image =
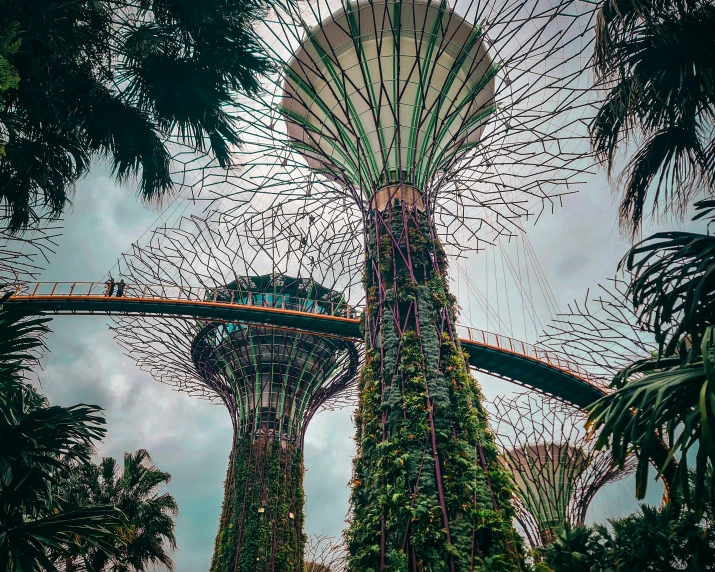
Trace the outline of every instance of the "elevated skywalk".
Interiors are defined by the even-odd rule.
[[[361,342],[360,313],[345,303],[291,299],[288,306],[282,296],[267,297],[209,288],[135,284],[126,284],[121,292],[116,284],[110,297],[107,284],[82,282],[24,283],[16,288],[8,303],[27,302],[47,314],[70,315],[135,315],[252,323],[305,331]],[[606,393],[607,389],[600,381],[584,370],[534,346],[514,339],[472,328],[458,327],[458,335],[463,348],[468,353],[470,366],[479,371],[558,397],[579,407],[585,407]]]

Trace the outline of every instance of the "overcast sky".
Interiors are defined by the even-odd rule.
[[[177,530],[179,549],[175,556],[176,572],[194,572],[208,569],[219,518],[222,488],[231,441],[231,428],[228,415],[222,408],[178,393],[138,370],[115,343],[102,316],[56,317],[48,341],[51,352],[45,359],[40,377],[43,390],[53,404],[69,405],[80,402],[98,404],[105,408],[109,435],[100,448],[100,454],[121,458],[124,452],[146,447],[156,464],[174,477],[168,489],[177,499],[180,509]],[[542,218],[528,233],[537,255],[560,306],[574,298],[583,299],[586,289],[611,276],[628,243],[617,231],[614,199],[603,177],[595,177],[593,184],[565,200],[564,207]],[[107,175],[105,166],[99,164],[78,187],[73,207],[68,210],[58,250],[41,279],[48,281],[103,281],[121,253],[157,222],[157,213],[142,206],[131,188],[118,188]],[[315,417],[308,430],[305,450],[308,533],[337,536],[341,533],[348,506],[348,484],[353,452],[351,410],[322,413]],[[632,481],[607,488],[594,502],[590,518],[601,521],[610,516],[622,516],[635,509]],[[513,391],[512,385],[478,375],[488,397]],[[463,284],[458,288],[463,309],[470,305]],[[468,314],[464,319],[479,327],[479,312]],[[648,498],[658,500],[657,487]],[[478,257],[466,263],[480,265]]]

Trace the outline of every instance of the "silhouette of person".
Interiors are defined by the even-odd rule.
[[[121,297],[124,295],[125,283],[123,279],[118,283],[117,290],[117,297]]]
[[[113,278],[110,276],[106,283],[107,289],[106,287],[105,296],[110,297],[113,295],[114,290],[115,286],[115,282]]]

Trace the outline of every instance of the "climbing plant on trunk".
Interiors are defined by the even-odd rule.
[[[355,460],[352,499],[353,515],[347,535],[351,553],[352,570],[427,570],[522,569],[521,543],[512,525],[512,481],[497,460],[498,452],[490,433],[480,388],[468,371],[467,363],[455,332],[455,299],[447,288],[447,260],[427,211],[422,210],[420,201],[394,200],[382,212],[373,210],[367,232],[365,282],[368,303],[365,324],[367,356],[360,380],[360,400],[356,417],[358,454]]]

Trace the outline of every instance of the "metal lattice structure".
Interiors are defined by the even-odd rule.
[[[513,475],[516,486],[515,502],[517,510],[517,520],[533,548],[546,545],[553,539],[554,532],[565,523],[577,525],[584,524],[589,505],[598,491],[604,486],[627,476],[636,466],[631,461],[622,469],[615,467],[610,452],[595,450],[595,441],[590,439],[585,427],[586,415],[581,411],[558,400],[529,393],[521,393],[511,397],[498,397],[490,406],[492,426],[502,453],[503,463]]]
[[[553,208],[563,195],[575,192],[589,176],[588,143],[585,125],[592,114],[593,93],[587,75],[593,8],[575,0],[544,2],[478,0],[452,5],[434,0],[330,1],[320,0],[298,5],[287,4],[270,12],[258,32],[279,71],[265,81],[266,95],[259,100],[239,100],[235,114],[240,120],[244,144],[235,153],[235,167],[226,171],[205,158],[180,153],[175,159],[181,168],[177,177],[201,200],[221,200],[220,211],[237,213],[243,224],[273,225],[285,234],[302,230],[308,242],[314,236],[307,219],[323,220],[330,241],[351,240],[357,255],[364,251],[364,230],[371,226],[369,211],[391,198],[416,197],[432,212],[431,221],[445,246],[459,250],[480,249],[498,237],[520,231],[521,218]]]
[[[337,539],[321,535],[319,536],[309,536],[307,544],[305,557],[306,563],[305,572],[347,572],[347,565],[348,551],[342,539]]]
[[[360,355],[352,342],[293,329],[262,324],[153,317],[116,317],[114,328],[119,342],[138,365],[159,380],[180,390],[221,402],[227,409],[233,422],[234,440],[227,478],[221,522],[211,570],[255,569],[303,570],[303,440],[308,422],[319,409],[337,407],[354,398],[354,381]],[[276,250],[281,244],[247,241],[242,228],[228,224],[220,214],[211,219],[183,219],[179,227],[155,229],[147,244],[124,257],[123,276],[128,280],[154,284],[153,288],[198,288],[213,300],[237,305],[249,303],[271,309],[326,314],[345,315],[347,306],[341,292],[333,288],[341,274],[338,262],[321,275],[304,257],[289,253],[282,257]]]
[[[599,285],[594,292],[588,291],[583,302],[574,301],[568,305],[568,311],[560,314],[549,324],[540,341],[538,346],[561,356],[565,359],[584,367],[608,385],[618,371],[638,360],[650,357],[658,349],[653,333],[646,330],[638,323],[638,318],[628,297],[628,276],[614,277],[607,285]]]
[[[35,278],[41,273],[57,245],[56,240],[61,233],[61,221],[40,218],[34,225],[16,233],[9,232],[6,227],[0,228],[0,285],[9,285]],[[0,205],[0,220],[7,219],[4,212],[6,208]]]

